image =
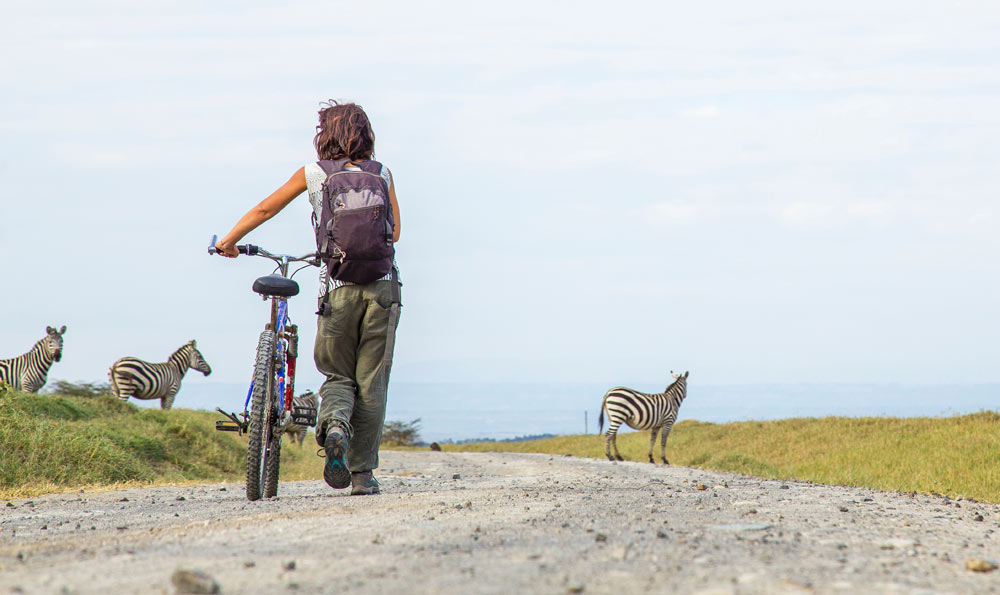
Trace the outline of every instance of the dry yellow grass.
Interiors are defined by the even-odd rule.
[[[1000,502],[1000,415],[993,412],[982,412],[970,415],[932,418],[803,418],[760,422],[756,421],[720,424],[685,421],[676,425],[667,442],[667,458],[674,464],[735,472],[769,478],[806,480],[822,483],[970,497],[991,502]],[[604,437],[595,435],[574,435],[519,443],[482,443],[442,446],[449,451],[489,451],[534,452],[604,458]],[[619,448],[627,460],[647,461],[649,432],[637,432],[618,435]],[[658,443],[653,453],[658,458]]]
[[[1000,503],[1000,415],[992,411],[969,415],[933,418],[811,418],[717,424],[686,421],[675,426],[667,444],[667,455],[673,464],[736,472],[769,478],[792,479],[893,490],[960,495]],[[9,392],[0,396],[0,498],[17,498],[67,490],[222,481],[243,482],[245,473],[246,438],[213,430],[217,414],[203,411],[142,409],[109,397],[87,399],[49,395],[28,395]],[[604,458],[603,435],[574,435],[526,442],[441,445],[447,451],[491,451],[534,452]],[[285,439],[282,450],[281,480],[318,479],[322,476],[322,459],[316,457],[316,443],[310,434],[301,448]],[[620,434],[618,446],[627,460],[647,461],[648,432]]]

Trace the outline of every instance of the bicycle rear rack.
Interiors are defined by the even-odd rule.
[[[217,420],[215,428],[218,431],[223,431],[236,432],[241,435],[248,431],[248,425],[245,412],[241,414],[242,420],[235,414],[224,411],[220,408],[216,408],[216,411],[229,418],[225,420]]]

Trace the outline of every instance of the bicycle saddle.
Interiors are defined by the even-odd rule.
[[[264,296],[292,297],[299,293],[299,285],[294,281],[276,274],[272,274],[256,279],[252,287],[253,291]]]

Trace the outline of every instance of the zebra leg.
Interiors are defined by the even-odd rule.
[[[119,384],[115,393],[118,398],[123,401],[127,401],[134,396],[135,391],[134,387],[128,384],[119,383]]]
[[[171,410],[176,394],[176,392],[173,392],[161,398],[161,409],[166,410]]]
[[[109,373],[110,387],[114,395],[121,400],[126,401],[134,395],[135,387],[128,377],[119,374],[116,368],[112,367]]]
[[[655,465],[655,461],[653,457],[653,450],[655,445],[657,434],[660,431],[660,427],[654,427],[651,432],[649,452],[648,453],[649,462]]]
[[[625,460],[620,453],[617,446],[617,433],[615,433],[612,438],[612,444],[616,460],[619,461],[623,461]]]
[[[661,436],[661,459],[665,465],[669,465],[669,463],[665,456],[665,446],[667,439],[667,437],[670,431],[670,427],[664,427]]]
[[[621,461],[625,460],[620,454],[617,445],[617,432],[620,426],[621,422],[620,420],[612,420],[609,415],[609,426],[606,434],[605,449],[607,458],[612,461],[616,460]],[[614,450],[614,458],[612,457],[611,448]]]

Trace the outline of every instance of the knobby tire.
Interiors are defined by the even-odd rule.
[[[264,498],[272,498],[277,496],[280,459],[281,439],[282,435],[274,431],[272,426],[271,433],[270,446],[267,452],[264,487]]]
[[[255,363],[249,427],[248,432],[248,449],[246,479],[246,495],[248,500],[255,501],[262,497],[262,478],[265,474],[262,466],[265,462],[266,447],[265,436],[271,433],[269,429],[270,419],[269,393],[273,392],[275,334],[270,330],[266,330],[261,333],[258,344]]]

